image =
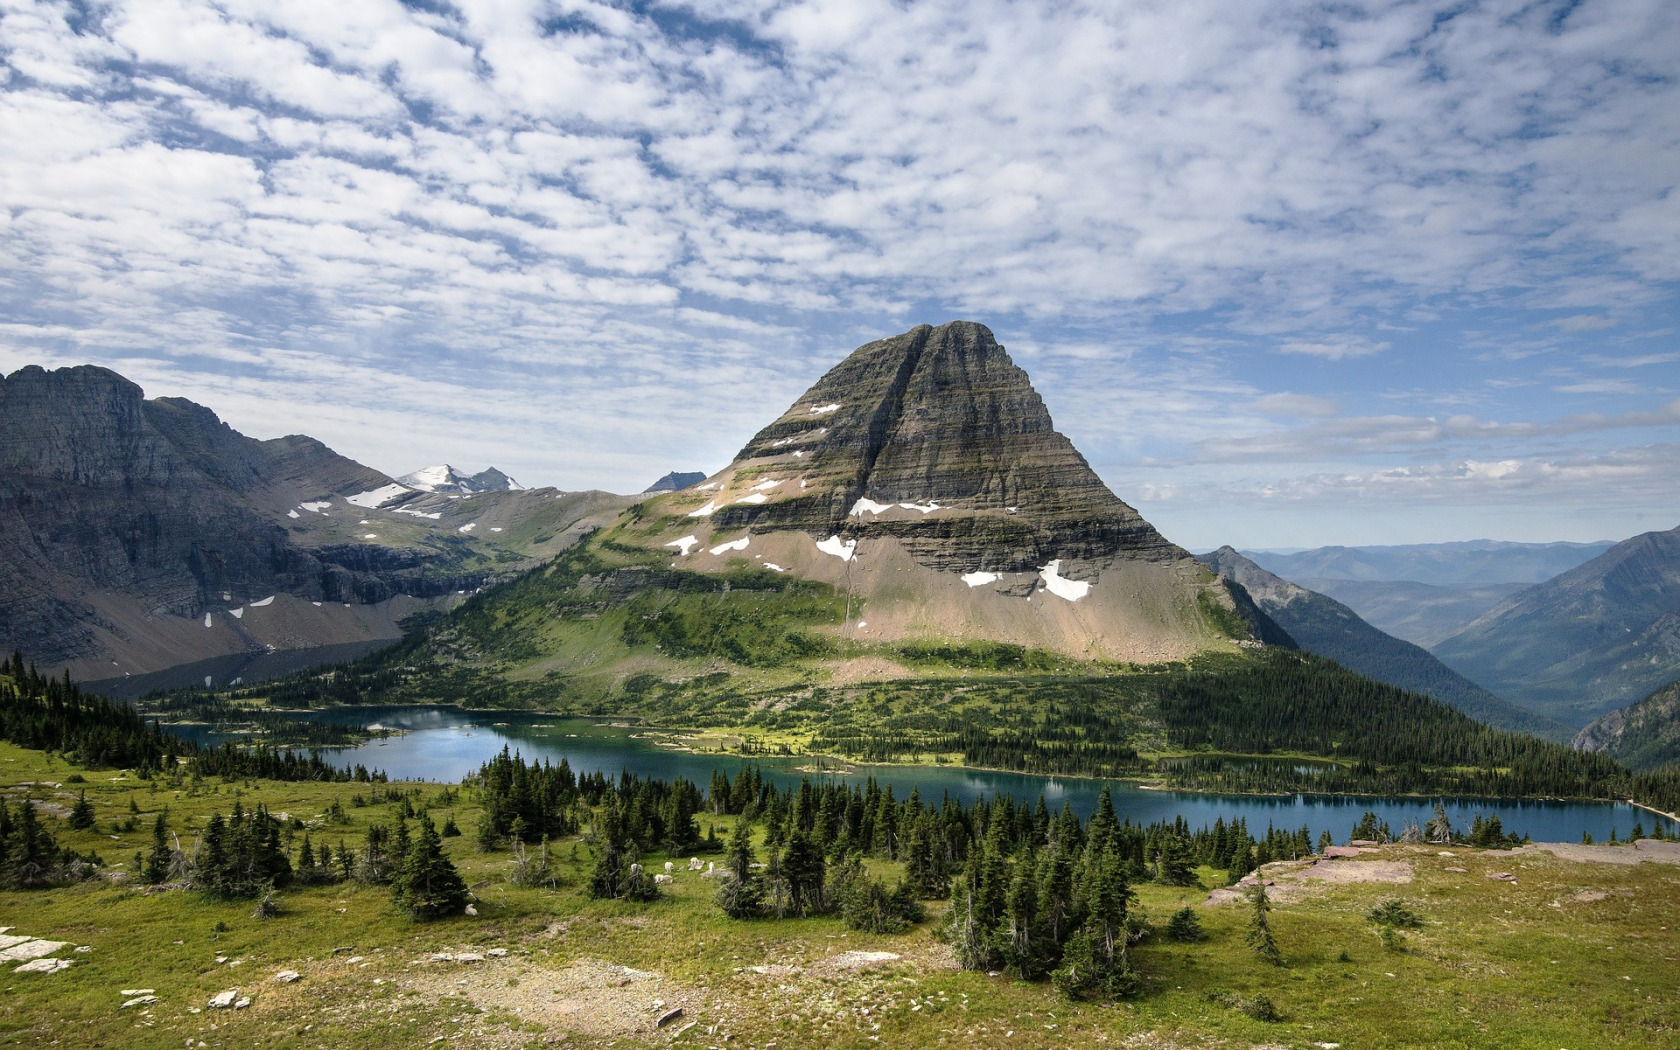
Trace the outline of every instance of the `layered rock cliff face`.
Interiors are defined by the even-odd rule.
[[[0,379],[0,650],[20,649],[42,666],[70,665],[79,678],[138,673],[233,651],[333,644],[396,635],[393,609],[362,611],[401,596],[436,600],[474,587],[574,538],[555,493],[505,492],[458,500],[405,491],[388,477],[301,435],[261,441],[237,433],[206,407],[176,397],[145,401],[140,387],[108,369],[85,366],[51,371],[29,366]],[[520,532],[528,552],[489,537],[546,515],[545,525]],[[608,499],[600,518],[608,519],[625,501]],[[470,535],[481,518],[485,537]]]
[[[923,327],[858,348],[749,441],[729,466],[699,483],[643,501],[628,532],[672,557],[672,566],[709,572],[754,565],[833,585],[846,595],[846,637],[891,644],[903,641],[994,640],[1098,660],[1152,661],[1181,658],[1210,648],[1261,644],[1234,593],[1111,492],[1054,423],[1027,376],[981,324],[962,321]]]
[[[1107,488],[1065,436],[1056,431],[1041,397],[984,325],[959,321],[936,327],[925,326],[858,348],[752,439],[731,464],[733,477],[798,475],[803,486],[755,504],[734,502],[716,511],[717,525],[896,537],[918,562],[938,569],[995,572],[1035,571],[1051,561],[1129,558],[1169,562],[1189,558]]]
[[[181,401],[145,402],[138,387],[108,370],[86,366],[49,373],[31,366],[0,382],[0,534],[4,535],[0,632],[5,646],[21,648],[43,662],[56,662],[87,652],[95,622],[86,592],[110,591],[131,593],[161,612],[190,616],[222,594],[262,587],[291,591],[320,567],[289,547],[285,530],[238,496],[256,486],[271,458],[259,442],[236,435],[205,409]]]

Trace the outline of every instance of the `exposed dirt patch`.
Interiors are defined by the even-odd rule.
[[[903,665],[880,657],[859,657],[833,665],[831,681],[833,685],[847,685],[859,682],[893,680],[915,677],[915,673]]]
[[[1680,842],[1643,839],[1632,845],[1587,845],[1563,843],[1537,843],[1511,850],[1512,855],[1547,853],[1565,860],[1630,865],[1646,862],[1680,865]]]
[[[414,990],[438,996],[460,996],[482,1011],[516,1016],[555,1035],[563,1031],[600,1039],[655,1035],[659,1016],[675,1008],[683,1008],[683,1022],[703,1020],[707,1009],[704,994],[657,974],[595,960],[582,960],[558,969],[545,968],[511,957],[468,965],[433,963],[400,982]]]
[[[1211,891],[1203,906],[1219,905],[1247,899],[1247,892],[1264,876],[1270,900],[1275,904],[1286,904],[1301,900],[1320,892],[1328,885],[1364,883],[1406,884],[1414,880],[1413,866],[1407,861],[1391,860],[1316,859],[1312,860],[1277,862],[1247,876],[1234,886]]]

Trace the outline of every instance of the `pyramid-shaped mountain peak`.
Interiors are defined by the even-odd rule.
[[[716,476],[715,526],[896,538],[920,564],[966,572],[1012,572],[1039,568],[1056,559],[1099,561],[1117,558],[1176,561],[1188,557],[1108,489],[1066,437],[1056,430],[1040,395],[983,324],[957,321],[936,327],[925,326],[862,346],[838,364],[749,442],[727,469]]]

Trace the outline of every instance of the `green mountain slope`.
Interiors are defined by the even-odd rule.
[[[1575,569],[1520,593],[1432,650],[1447,665],[1506,698],[1577,727],[1615,708],[1626,706],[1680,676],[1680,529],[1634,536]]]
[[[1669,763],[1680,763],[1680,680],[1658,690],[1638,703],[1604,716],[1583,729],[1574,739],[1573,746],[1586,750],[1605,752],[1633,770],[1651,770]]]
[[[1228,546],[1199,559],[1212,568],[1241,585],[1254,601],[1302,647],[1333,660],[1362,675],[1440,700],[1490,725],[1562,742],[1571,735],[1566,727],[1501,699],[1448,668],[1426,650],[1377,630],[1340,602],[1291,583],[1263,569]]]
[[[834,633],[844,614],[844,596],[835,589],[762,569],[703,575],[638,562],[605,531],[540,570],[475,597],[403,644],[328,676],[307,676],[260,689],[272,702],[435,702],[536,707],[561,713],[641,717],[651,725],[685,729],[747,749],[809,751],[865,761],[938,761],[1047,773],[1157,777],[1181,786],[1248,791],[1443,792],[1601,796],[1626,780],[1615,761],[1523,735],[1493,729],[1436,700],[1372,680],[1313,654],[1274,647],[1209,651],[1188,662],[1135,665],[1076,661],[1056,653],[994,642],[870,642]],[[836,667],[894,668],[893,677],[861,678],[834,673]],[[1329,763],[1306,762],[1296,756],[1324,756]]]

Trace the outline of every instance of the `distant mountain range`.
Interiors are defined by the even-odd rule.
[[[1489,540],[1474,540],[1442,543],[1364,547],[1330,546],[1289,553],[1242,551],[1243,555],[1269,571],[1290,580],[1303,578],[1375,581],[1409,581],[1444,587],[1454,587],[1543,582],[1608,550],[1614,542],[1575,543],[1561,542],[1539,544]]]
[[[416,491],[451,494],[472,494],[521,490],[523,486],[493,466],[474,475],[464,475],[448,464],[423,468],[397,479],[403,485]]]
[[[1432,650],[1444,663],[1504,697],[1570,725],[1578,726],[1640,699],[1680,676],[1680,529],[1642,534],[1617,544],[1590,561],[1514,595]]]
[[[234,654],[288,650],[397,638],[400,619],[429,605],[440,605],[560,551],[588,528],[615,515],[629,499],[602,493],[506,490],[473,494],[418,491],[302,435],[261,441],[238,434],[206,407],[178,398],[145,399],[140,388],[109,369],[85,366],[51,371],[29,366],[0,379],[0,650],[22,650],[43,667],[69,669],[78,680],[99,681]],[[467,480],[477,485],[512,484],[499,472],[488,471]]]
[[[1568,740],[1571,731],[1567,727],[1496,696],[1446,666],[1423,648],[1380,631],[1339,601],[1279,578],[1228,546],[1198,559],[1242,587],[1263,611],[1301,647],[1378,681],[1433,697],[1495,727],[1527,732],[1556,741]]]
[[[1489,539],[1448,543],[1359,547],[1333,546],[1293,552],[1243,551],[1243,555],[1263,568],[1297,584],[1342,601],[1372,625],[1389,634],[1428,648],[1457,632],[1517,592],[1590,560],[1613,545],[1609,542],[1528,544]]]

